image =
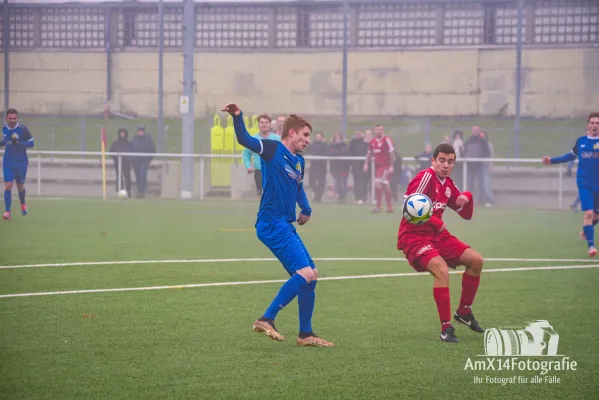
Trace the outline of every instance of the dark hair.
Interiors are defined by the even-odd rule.
[[[450,154],[454,154],[455,156],[455,150],[452,145],[446,143],[442,143],[437,146],[434,152],[433,157],[435,159],[436,159],[439,153]]]
[[[588,121],[586,122],[591,122],[589,121],[593,118],[599,118],[599,112],[594,112],[590,114],[589,113]],[[7,113],[8,115],[8,112]]]
[[[269,123],[273,121],[272,120],[271,117],[266,114],[263,114],[258,117],[258,121],[262,120],[260,119],[265,119],[269,121]]]
[[[14,114],[18,116],[18,112],[17,110],[13,108],[9,108],[8,110],[7,108],[5,115],[7,116],[11,114]]]
[[[453,134],[452,139],[454,139],[455,140],[458,135],[463,139],[463,131],[458,129],[457,129],[453,131]]]

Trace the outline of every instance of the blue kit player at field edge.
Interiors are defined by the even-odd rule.
[[[578,138],[575,144],[570,152],[558,157],[544,157],[543,162],[545,165],[563,163],[578,159],[577,183],[581,204],[581,208],[584,213],[583,229],[580,235],[581,239],[586,240],[588,245],[588,255],[594,258],[597,254],[597,249],[594,242],[594,228],[599,222],[599,112],[589,114],[586,135]]]
[[[283,341],[284,337],[276,329],[274,321],[279,311],[297,297],[299,309],[299,333],[296,342],[299,346],[331,347],[335,345],[319,337],[312,331],[312,318],[315,302],[315,294],[318,272],[312,259],[293,225],[296,221],[300,226],[308,222],[312,212],[303,185],[305,161],[299,153],[310,143],[311,124],[298,115],[290,115],[284,123],[280,141],[253,137],[247,132],[241,111],[236,104],[229,104],[222,110],[232,114],[236,137],[240,144],[260,156],[261,162],[263,192],[255,225],[258,238],[279,260],[290,277],[283,285],[262,316],[253,323],[252,329],[274,340]],[[296,206],[302,210],[296,218]]]
[[[5,146],[5,151],[3,157],[3,164],[4,190],[5,213],[3,215],[3,220],[11,220],[11,214],[12,192],[13,181],[16,181],[19,197],[22,216],[27,214],[27,207],[25,199],[26,192],[24,184],[26,179],[28,163],[27,148],[34,148],[34,140],[29,130],[25,126],[18,123],[18,112],[14,109],[8,109],[6,112],[6,123],[3,127],[3,135],[0,141],[0,147]]]

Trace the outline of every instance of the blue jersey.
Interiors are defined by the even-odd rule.
[[[3,126],[3,136],[1,141],[0,139],[0,146],[4,146],[6,147],[3,159],[3,165],[7,166],[10,165],[28,165],[28,159],[26,149],[34,147],[34,140],[29,130],[23,125],[17,124],[14,128],[10,128],[6,125]]]
[[[283,221],[292,222],[296,221],[296,204],[300,206],[302,213],[307,216],[311,216],[311,210],[303,186],[303,182],[305,162],[303,157],[298,154],[292,154],[280,141],[267,139],[260,139],[250,136],[245,126],[242,114],[233,118],[236,136],[240,144],[259,155],[262,160],[263,192],[257,218],[258,222],[277,221]]]
[[[577,181],[577,185],[595,189],[599,188],[599,137],[583,136],[578,138],[570,153],[550,159],[552,164],[566,162],[573,160],[578,158]]]

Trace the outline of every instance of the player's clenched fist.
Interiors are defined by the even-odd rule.
[[[298,217],[297,222],[299,225],[303,225],[309,221],[310,220],[310,216],[306,216],[306,215],[300,213]]]
[[[550,165],[551,163],[551,157],[547,156],[546,156],[542,158],[542,163],[545,165]]]
[[[459,208],[463,207],[469,202],[469,198],[463,194],[459,196],[458,197],[456,200],[456,204]]]
[[[235,104],[233,103],[228,103],[221,111],[229,112],[228,113],[234,116],[238,116],[241,112],[240,108]]]

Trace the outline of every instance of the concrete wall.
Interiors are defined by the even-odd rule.
[[[494,115],[507,104],[507,114],[514,114],[515,54],[514,49],[453,49],[386,52],[351,52],[349,56],[348,105],[350,115]],[[341,57],[339,53],[303,53],[202,53],[195,56],[197,90],[195,109],[198,116],[210,114],[227,102],[236,100],[249,112],[296,112],[312,115],[340,115],[341,75]],[[66,113],[88,114],[101,112],[106,86],[106,62],[104,53],[16,52],[10,54],[11,105],[22,111],[45,114]],[[523,56],[523,115],[538,117],[567,117],[585,115],[599,104],[599,48],[526,49]],[[157,110],[157,57],[156,53],[125,52],[113,54],[112,109],[154,116]],[[181,53],[165,53],[164,64],[165,114],[176,117],[182,84],[183,63]]]

